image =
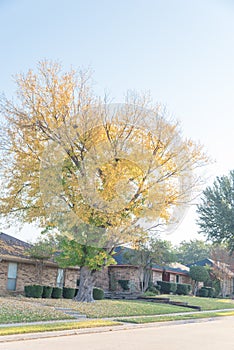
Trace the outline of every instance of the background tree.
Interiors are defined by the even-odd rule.
[[[228,244],[229,250],[234,251],[234,171],[230,171],[228,176],[217,177],[214,182],[212,187],[207,187],[203,193],[202,202],[198,207],[197,212],[199,216],[198,221],[200,228],[200,232],[206,235],[208,239],[214,242],[219,243],[223,243],[223,242]]]
[[[173,250],[172,244],[168,241],[160,239],[156,237],[151,237],[149,240],[136,242],[134,249],[128,250],[123,249],[124,262],[133,265],[138,266],[139,280],[142,292],[145,292],[147,289],[151,280],[152,268],[153,264],[160,264],[160,266],[170,263],[175,261],[175,256]]]
[[[212,245],[201,240],[195,239],[194,240],[186,241],[182,241],[179,245],[179,246],[175,248],[176,260],[181,263],[186,265],[190,264],[194,264],[196,262],[210,257],[211,246]]]
[[[71,242],[75,239],[77,243],[97,248],[101,248],[108,254],[118,245],[139,240],[139,231],[134,227],[141,224],[143,218],[145,230],[175,221],[172,209],[189,201],[191,190],[197,183],[192,174],[193,170],[204,163],[205,158],[200,147],[196,145],[190,140],[182,140],[178,123],[167,120],[165,114],[159,106],[153,106],[148,96],[139,96],[129,92],[123,105],[110,105],[94,95],[91,88],[89,72],[72,70],[62,74],[61,66],[56,63],[44,61],[38,64],[38,74],[30,70],[26,75],[21,74],[16,77],[17,91],[17,101],[1,97],[1,115],[3,121],[1,127],[1,169],[4,185],[1,189],[1,213],[11,220],[34,223],[42,227],[48,226],[55,227]],[[80,300],[92,301],[92,289],[94,281],[91,272],[93,264],[84,258],[81,268]],[[89,235],[83,236],[84,232],[79,226],[84,224],[90,226]],[[85,281],[88,277],[90,288],[86,288]]]
[[[198,266],[194,265],[190,267],[190,273],[189,271],[190,276],[194,281],[194,291],[193,289],[194,296],[196,296],[198,288],[199,281],[200,282],[204,282],[208,280],[209,278],[209,274],[206,267],[202,266]]]
[[[43,285],[42,284],[43,269],[45,260],[47,260],[51,259],[54,255],[56,251],[57,245],[53,237],[49,237],[45,238],[45,236],[43,239],[41,238],[29,248],[27,252],[32,259],[35,260],[36,266],[37,275],[36,278],[39,284]]]

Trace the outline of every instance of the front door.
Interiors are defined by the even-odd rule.
[[[162,276],[162,281],[169,282],[170,282],[170,273],[164,270]]]

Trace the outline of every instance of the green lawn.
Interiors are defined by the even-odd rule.
[[[61,300],[45,299],[41,301],[48,305],[52,305],[58,307],[70,308],[80,312],[90,318],[100,318],[113,317],[124,316],[147,315],[154,315],[172,313],[191,311],[190,309],[186,309],[182,307],[172,305],[164,304],[153,303],[141,301],[112,300],[100,300],[93,303],[80,303],[70,300]]]
[[[166,316],[159,316],[139,317],[133,318],[135,317],[124,319],[116,319],[116,321],[128,323],[141,324],[156,322],[160,322],[171,321],[181,320],[209,318],[225,316],[234,316],[234,311],[231,311],[227,312],[211,312],[182,315],[176,315],[170,316],[164,315]]]
[[[47,306],[41,307],[41,303],[37,303],[35,299],[32,301],[26,301],[14,298],[0,298],[0,324],[9,323],[29,322],[40,321],[56,320],[67,319],[71,319],[73,318],[59,311],[57,311],[52,307]]]
[[[214,310],[227,309],[234,308],[234,300],[230,299],[226,299],[206,298],[189,296],[169,295],[160,295],[163,297],[167,297],[171,299],[169,300],[176,301],[181,301],[186,302],[191,305],[198,306],[200,306],[202,310]]]
[[[128,316],[165,315],[171,313],[188,312],[193,310],[191,309],[167,304],[139,301],[113,300],[101,300],[94,303],[79,303],[72,300],[62,299],[36,299],[20,297],[22,298],[0,298],[0,323],[13,323],[55,320],[72,319],[72,317],[65,314],[61,311],[56,310],[56,307],[73,309],[73,310],[85,315],[89,318],[123,317]],[[186,296],[177,296],[169,295],[171,300],[188,302],[190,305],[201,306],[202,310],[207,310],[234,309],[234,301],[229,299],[215,299]]]

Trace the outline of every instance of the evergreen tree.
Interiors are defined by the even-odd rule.
[[[212,187],[207,187],[203,193],[202,203],[198,207],[197,211],[199,216],[198,223],[200,227],[200,232],[206,235],[208,239],[209,239],[216,243],[227,243],[230,250],[234,252],[234,170],[229,172],[228,176],[217,177],[214,182]]]

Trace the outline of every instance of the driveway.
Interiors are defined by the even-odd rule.
[[[208,321],[197,322],[182,324],[160,325],[156,324],[153,326],[147,326],[140,328],[121,330],[115,330],[107,332],[84,334],[38,339],[14,341],[15,342],[0,343],[0,349],[5,350],[42,350],[46,349],[55,350],[65,350],[63,349],[75,350],[79,349],[86,350],[130,350],[155,349],[166,350],[170,349],[177,350],[185,349],[194,350],[207,350],[234,349],[234,317],[230,316]]]

